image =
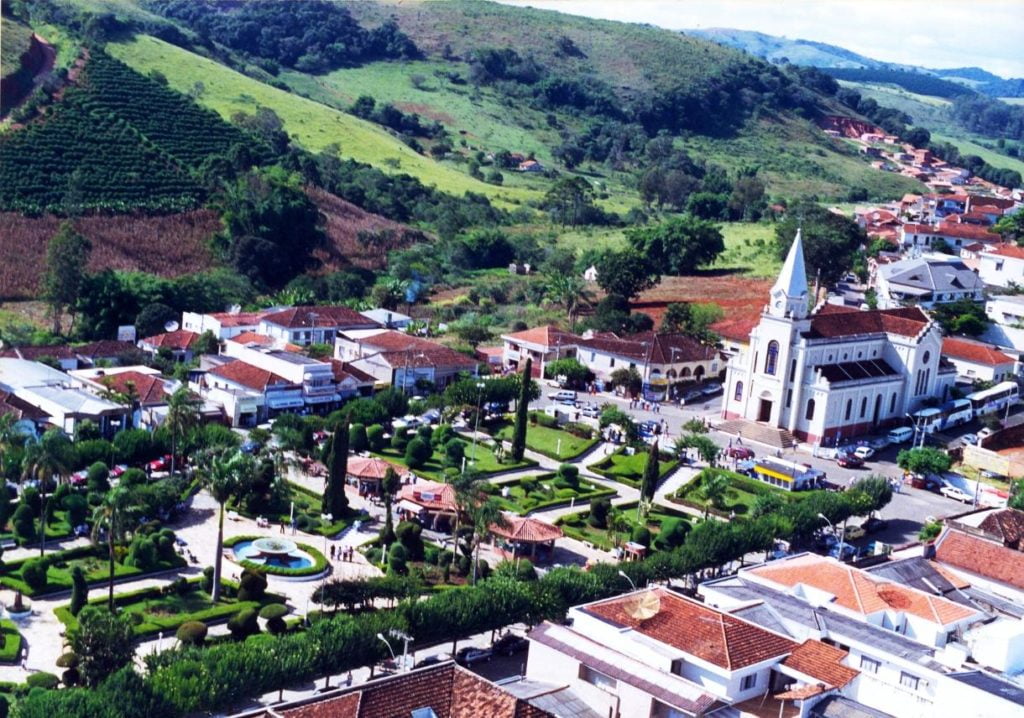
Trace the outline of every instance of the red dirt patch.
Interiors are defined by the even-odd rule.
[[[74,220],[75,228],[92,242],[93,247],[88,270],[97,271],[107,268],[132,271],[143,271],[170,277],[208,269],[213,262],[206,242],[221,226],[217,214],[210,210],[196,210],[188,212],[163,216],[94,216]],[[58,229],[61,219],[52,215],[32,218],[9,212],[0,215],[0,297],[14,299],[35,297],[45,260],[47,243]]]
[[[306,192],[326,218],[325,229],[331,244],[327,250],[315,254],[328,268],[335,269],[348,265],[353,265],[369,269],[384,269],[388,252],[427,239],[427,235],[416,229],[366,211],[347,201],[316,187],[307,187]]]
[[[759,317],[768,296],[772,280],[751,278],[722,273],[679,277],[664,277],[658,286],[641,294],[631,305],[632,309],[649,315],[659,325],[668,303],[685,302],[714,303],[720,305],[729,319],[753,319]]]
[[[440,122],[443,124],[451,126],[455,124],[455,119],[451,116],[447,114],[433,109],[429,106],[421,103],[413,103],[403,102],[401,103],[394,103],[395,107],[407,113],[416,113],[426,118]]]

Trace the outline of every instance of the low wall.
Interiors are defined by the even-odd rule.
[[[976,469],[990,471],[1014,478],[1024,477],[1024,461],[1018,460],[989,449],[971,445],[963,446],[963,463]]]

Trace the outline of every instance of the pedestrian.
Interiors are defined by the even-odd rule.
[[[282,521],[280,525],[280,533],[283,534],[285,533],[285,523]]]
[[[329,551],[329,555],[332,562],[335,558],[335,546],[331,544]]]

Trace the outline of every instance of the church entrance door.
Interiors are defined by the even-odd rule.
[[[759,407],[758,418],[758,422],[769,422],[771,418],[772,405],[772,401],[767,399],[761,399]]]

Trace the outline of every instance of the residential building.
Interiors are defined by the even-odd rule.
[[[237,359],[204,357],[202,362],[212,364],[206,367],[196,388],[205,399],[222,407],[223,415],[232,427],[252,427],[280,413],[299,410],[305,407],[300,386],[269,371]]]
[[[411,316],[392,310],[381,308],[372,309],[360,312],[362,316],[387,329],[407,330],[414,320]]]
[[[979,253],[979,276],[986,285],[1002,287],[1024,286],[1024,248],[1011,244],[995,245]]]
[[[417,385],[442,389],[465,374],[476,374],[478,370],[478,361],[439,343],[394,330],[375,329],[341,333],[335,341],[335,357],[373,377],[378,384],[400,387],[409,394],[415,390]]]
[[[303,306],[290,308],[263,315],[260,319],[257,331],[282,343],[289,343],[301,346],[307,346],[311,344],[322,344],[333,345],[337,334],[346,331],[379,328],[380,324],[347,307],[341,306]]]
[[[20,406],[33,408],[25,418],[38,422],[39,414],[46,415],[46,424],[57,427],[73,437],[79,423],[86,420],[96,424],[102,436],[109,438],[118,431],[127,427],[130,420],[130,408],[102,398],[84,389],[81,383],[64,373],[43,364],[22,359],[0,358],[0,390],[16,397]]]
[[[1024,512],[1012,509],[983,509],[949,521],[934,543],[934,560],[944,569],[964,579],[972,586],[985,590],[1024,608],[1024,530]]]
[[[235,358],[285,381],[299,390],[298,395],[291,391],[268,398],[267,409],[271,411],[282,410],[308,409],[317,413],[325,413],[337,408],[344,397],[339,394],[335,374],[335,369],[331,362],[314,359],[298,352],[265,347],[262,343],[241,343],[236,339],[225,342],[222,356]],[[352,381],[347,389],[348,397],[358,393],[358,381]]]
[[[973,243],[981,243],[989,245],[995,245],[1002,241],[1000,235],[992,232],[986,228],[967,224],[947,222],[934,225],[914,223],[905,223],[900,228],[899,242],[905,248],[936,249],[940,241],[955,250]]]
[[[946,336],[942,343],[942,355],[956,367],[959,381],[970,383],[977,381],[986,381],[997,383],[1015,378],[1017,373],[1015,359],[995,347],[984,343],[956,337]]]
[[[994,345],[1011,349],[1017,352],[1024,351],[1024,296],[1018,295],[996,295],[989,298],[985,305],[986,314],[990,322],[979,339]]]
[[[259,312],[232,312],[206,313],[184,312],[182,318],[181,329],[199,334],[209,331],[220,341],[224,341],[244,332],[253,332],[257,330],[261,318],[274,310],[266,310]]]
[[[811,314],[808,305],[810,298],[799,231],[758,323],[751,333],[749,346],[728,361],[722,417],[737,422],[736,429],[754,421],[811,443],[834,443],[842,437],[856,436],[904,421],[904,416],[921,408],[928,399],[946,400],[957,376],[955,368],[941,359],[941,330],[919,307],[863,311],[826,303]]]
[[[380,678],[355,686],[343,687],[304,698],[237,714],[235,718],[521,718],[555,718],[555,714],[540,707],[545,699],[532,700],[527,689],[525,697],[514,694],[510,686],[496,684],[450,661],[445,663]],[[525,686],[514,685],[521,693]]]
[[[375,380],[373,376],[345,362],[335,359],[330,360],[337,393],[343,400],[360,396],[369,396],[373,394]]]
[[[164,351],[168,352],[173,360],[179,362],[192,361],[194,354],[193,347],[201,335],[192,331],[181,329],[167,332],[144,338],[138,341],[139,350],[154,356]]]
[[[100,362],[116,364],[126,359],[136,359],[141,355],[134,343],[110,340],[103,340],[76,346],[64,344],[60,345],[9,347],[0,351],[0,358],[14,358],[53,364],[63,371],[69,371],[92,366]]]
[[[719,345],[727,360],[743,351],[749,346],[750,334],[759,322],[759,316],[749,318],[729,318],[720,320],[711,325],[710,329],[718,335],[720,339]]]
[[[156,368],[143,366],[83,369],[70,372],[70,375],[82,381],[84,386],[98,395],[131,407],[131,426],[154,428],[161,424],[166,415],[166,410],[169,396],[180,386],[180,382],[165,379]]]
[[[885,309],[909,305],[931,308],[938,304],[949,303],[962,300],[983,301],[984,284],[975,272],[971,270],[960,260],[944,255],[914,258],[878,265],[873,277],[873,285],[877,294],[878,308]]]
[[[778,631],[716,609],[663,588],[653,588],[570,608],[567,625],[544,623],[529,632],[530,648],[526,672],[526,680],[547,684],[553,701],[562,697],[584,702],[594,716],[652,716],[658,718],[711,714],[720,709],[723,715],[741,716],[760,707],[768,715],[803,716],[808,708],[823,697],[843,690],[858,678],[859,670],[846,663],[848,651],[813,640],[795,640]]]
[[[644,395],[657,400],[666,398],[681,385],[716,377],[724,364],[717,347],[703,343],[691,337],[681,334],[647,332],[621,337],[612,333],[602,333],[579,339],[577,343],[577,357],[595,376],[598,382],[608,382],[615,371],[622,368],[636,369],[642,378]]]
[[[504,346],[502,365],[506,371],[519,371],[528,356],[532,361],[532,376],[543,377],[545,364],[559,359],[576,358],[576,346],[581,337],[554,326],[549,325],[512,333],[500,336]]]
[[[70,345],[48,345],[46,346],[29,346],[4,348],[0,353],[0,358],[22,359],[27,361],[54,364],[62,371],[76,370],[80,364],[80,358]]]

